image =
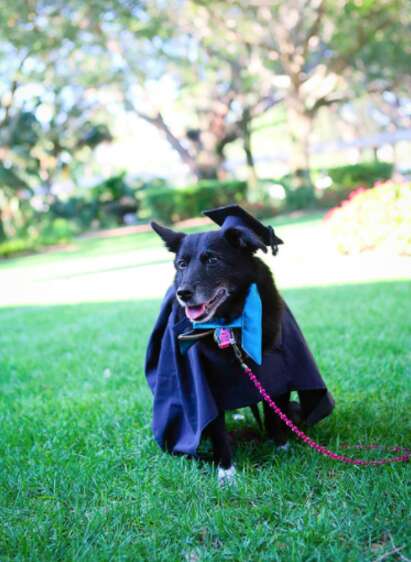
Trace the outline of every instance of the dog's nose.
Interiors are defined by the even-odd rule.
[[[177,295],[183,302],[187,302],[188,301],[192,298],[194,292],[186,288],[181,288],[177,290]]]

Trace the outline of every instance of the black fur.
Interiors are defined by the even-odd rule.
[[[265,249],[264,244],[254,233],[246,228],[231,228],[224,232],[222,230],[189,235],[177,232],[153,222],[152,227],[163,240],[167,248],[176,254],[174,262],[176,270],[174,282],[181,306],[195,307],[211,300],[219,289],[224,288],[225,300],[214,310],[214,315],[229,321],[241,313],[247,292],[252,282],[257,285],[261,297],[263,312],[263,350],[272,349],[279,329],[282,300],[277,290],[270,270],[264,262],[253,254],[259,249]],[[206,428],[213,444],[215,462],[225,468],[231,466],[232,459],[231,450],[224,422],[224,411]],[[287,440],[281,424],[266,412],[265,424],[269,434],[279,446]]]

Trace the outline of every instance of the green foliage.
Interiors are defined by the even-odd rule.
[[[11,256],[29,252],[35,251],[38,246],[34,241],[28,239],[18,238],[7,240],[0,242],[0,257],[6,258]]]
[[[62,218],[54,218],[49,215],[42,215],[36,214],[36,220],[21,232],[14,238],[0,242],[0,257],[10,257],[16,254],[36,252],[47,246],[69,242],[78,231],[75,225],[71,222]]]
[[[48,216],[47,219],[40,230],[37,237],[39,241],[42,245],[47,245],[66,242],[70,241],[77,230],[73,223],[63,218],[53,218],[50,220]]]
[[[388,180],[391,176],[393,171],[393,164],[386,162],[372,161],[374,162],[366,162],[350,165],[334,167],[315,171],[313,175],[318,178],[321,174],[329,177],[331,181],[331,185],[317,194],[318,203],[321,207],[326,208],[333,207],[342,201],[354,190],[359,187],[369,188],[373,186],[376,181]]]
[[[297,187],[294,175],[288,174],[278,179],[266,179],[262,181],[269,188],[270,184],[278,185],[283,187],[285,197],[284,201],[277,201],[276,209],[283,212],[290,212],[298,210],[315,208],[317,206],[314,188],[310,185],[304,185]],[[276,212],[271,215],[274,216]]]
[[[92,151],[100,144],[112,140],[108,125],[108,113],[99,98],[91,93],[90,86],[97,88],[95,67],[102,76],[105,70],[102,59],[95,65],[98,50],[91,51],[84,27],[79,23],[85,19],[81,7],[77,2],[64,3],[58,0],[50,5],[41,1],[33,5],[19,0],[13,4],[3,6],[0,15],[0,73],[2,77],[0,96],[1,100],[0,109],[0,238],[25,237],[25,244],[31,245],[30,237],[24,231],[32,227],[38,229],[39,214],[34,209],[48,209],[54,198],[53,188],[60,183],[75,185],[75,175],[81,172],[81,167],[89,164]],[[40,212],[40,222],[45,221]]]
[[[16,114],[11,129],[9,137],[9,142],[10,146],[19,147],[34,146],[39,140],[41,133],[41,125],[33,112],[22,110]]]
[[[125,179],[125,172],[111,177],[98,184],[89,190],[88,189],[87,198],[92,201],[96,209],[96,214],[95,218],[100,226],[105,226],[115,221],[116,224],[120,225],[124,223],[124,216],[127,214],[136,214],[138,210],[139,204],[134,191],[130,184]]]
[[[374,161],[328,168],[314,169],[310,173],[316,188],[308,185],[297,186],[296,177],[289,174],[278,179],[268,180],[263,180],[267,185],[271,183],[283,185],[286,196],[284,210],[289,211],[308,209],[315,207],[326,208],[334,207],[342,201],[353,191],[359,187],[370,188],[378,181],[387,180],[392,176],[393,164],[386,162]],[[325,187],[321,187],[321,182],[325,180],[329,183]]]
[[[411,255],[411,182],[405,183],[387,182],[366,191],[362,189],[357,190],[340,206],[329,212],[327,216],[332,234],[340,251],[345,254],[353,254],[364,251],[378,249],[393,254]]]
[[[115,201],[126,195],[127,196],[133,195],[133,191],[126,181],[125,178],[125,171],[123,173],[110,177],[99,183],[91,188],[90,191],[92,198],[96,199],[102,203]]]
[[[230,3],[184,2],[92,2],[64,1],[29,3],[19,0],[4,5],[0,15],[0,72],[2,76],[0,116],[0,142],[3,160],[9,168],[6,180],[11,202],[0,218],[7,217],[7,224],[0,224],[0,237],[6,237],[36,217],[26,203],[26,185],[31,197],[44,196],[44,207],[54,206],[60,216],[76,221],[85,227],[121,224],[125,214],[138,211],[138,197],[119,186],[103,185],[92,194],[75,194],[71,201],[53,203],[55,187],[62,183],[76,185],[85,167],[92,171],[93,148],[112,139],[108,126],[120,108],[137,113],[158,129],[195,176],[216,175],[224,168],[225,148],[236,139],[242,141],[252,157],[250,134],[261,115],[277,104],[287,116],[293,140],[305,153],[308,136],[300,133],[322,108],[344,101],[348,92],[353,97],[365,93],[370,79],[380,84],[386,95],[401,85],[407,87],[406,77],[410,62],[406,31],[409,27],[410,13],[407,0],[384,0],[328,2],[307,2],[297,12],[283,0],[276,0],[263,9],[243,1],[238,2],[234,11]],[[155,213],[167,220],[195,215],[203,208],[215,204],[215,190],[186,189],[183,197],[177,192],[163,199],[161,193],[147,195],[146,209],[155,208]],[[367,173],[366,178],[332,177],[333,186],[315,195],[307,181],[300,190],[286,179],[287,209],[292,210],[306,208],[317,204],[327,207],[336,204],[355,185],[376,179]],[[166,103],[151,104],[151,84],[164,77],[175,86],[175,96]],[[287,59],[299,61],[290,78],[290,66],[282,64]],[[290,40],[277,41],[277,29],[283,29]],[[396,115],[402,112],[405,101],[399,99]],[[291,118],[298,107],[296,122]],[[271,212],[268,205],[260,213]],[[291,156],[302,151],[292,149]]]
[[[71,197],[64,201],[57,199],[54,201],[50,208],[50,212],[55,216],[71,221],[79,226],[83,230],[91,227],[98,214],[98,208],[97,203],[93,200],[88,200],[83,193]]]
[[[11,192],[11,191],[23,188],[28,189],[28,185],[19,176],[13,166],[6,167],[1,161],[0,163],[0,188],[1,192],[5,194],[6,191]]]
[[[204,180],[195,185],[179,189],[166,188],[158,189],[150,189],[144,192],[143,200],[143,204],[150,216],[159,220],[165,223],[169,223],[194,217],[199,216],[203,210],[215,207],[236,203],[243,203],[246,197],[247,183],[243,181],[230,181]]]
[[[124,172],[111,177],[90,188],[76,191],[67,201],[55,197],[46,212],[38,213],[30,205],[30,190],[12,170],[0,166],[0,179],[14,186],[2,191],[2,206],[12,210],[6,215],[14,215],[14,224],[4,223],[3,238],[18,237],[19,241],[14,244],[5,244],[2,251],[3,255],[12,253],[13,248],[28,250],[46,245],[48,237],[38,231],[57,217],[71,223],[70,232],[78,232],[93,228],[104,228],[124,224],[124,218],[127,214],[138,215],[140,219],[156,218],[166,224],[198,216],[206,209],[238,202],[260,218],[270,218],[279,213],[318,207],[329,208],[339,203],[358,186],[370,187],[375,181],[390,177],[393,165],[383,162],[372,162],[312,171],[314,182],[318,183],[321,177],[327,177],[331,183],[327,188],[314,190],[311,186],[296,187],[294,176],[288,175],[276,180],[260,180],[267,195],[265,203],[259,205],[247,203],[247,182],[235,181],[204,180],[195,185],[179,189],[168,188],[163,178],[127,180]],[[275,195],[270,195],[270,184],[284,187],[285,199],[275,199]],[[51,235],[49,243],[54,244],[63,238],[70,239],[69,231],[65,237]],[[26,193],[25,197],[17,193]]]
[[[153,219],[155,218],[165,223],[172,223],[174,218],[177,204],[177,198],[176,190],[169,188],[161,188],[148,191],[143,195],[143,207]]]
[[[139,207],[139,201],[137,197],[136,190],[125,178],[125,172],[110,177],[94,186],[84,190],[64,201],[56,199],[51,206],[50,211],[55,216],[62,217],[75,222],[82,230],[92,227],[96,228],[109,227],[115,224],[120,225],[124,224],[124,217],[128,214],[136,214]]]
[[[0,256],[9,256],[15,253],[35,251],[47,245],[68,242],[74,235],[89,229],[107,228],[124,224],[126,215],[136,216],[140,206],[141,195],[150,189],[154,190],[163,188],[165,181],[161,177],[148,180],[138,178],[127,180],[124,173],[118,174],[107,179],[88,189],[76,190],[72,196],[65,200],[58,197],[53,197],[51,203],[47,204],[42,212],[35,210],[31,204],[30,190],[10,171],[0,166],[0,186],[2,177],[6,177],[14,187],[0,190],[0,212],[2,209],[5,218],[0,223]],[[25,188],[26,197],[18,196],[18,187]]]
[[[315,199],[315,194],[314,190],[312,186],[302,186],[298,188],[294,188],[290,187],[289,183],[285,181],[284,186],[286,190],[286,206],[287,210],[292,211],[297,210],[308,209],[312,208],[316,206]]]
[[[371,162],[366,162],[350,165],[327,168],[327,173],[331,178],[334,184],[338,185],[345,188],[354,188],[360,185],[371,187],[377,180],[388,179],[391,177],[393,169],[393,164],[386,162],[375,161]]]

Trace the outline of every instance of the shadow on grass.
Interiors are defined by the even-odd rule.
[[[285,298],[296,315],[329,388],[336,399],[336,408],[332,416],[308,432],[318,441],[338,448],[339,442],[364,443],[409,444],[409,406],[411,394],[410,350],[411,346],[411,284],[406,282],[384,282],[370,284],[335,286],[289,290],[284,292]],[[115,393],[120,417],[122,401],[126,400],[134,393],[148,393],[143,372],[143,364],[147,340],[160,306],[159,299],[127,302],[90,303],[67,305],[0,308],[0,358],[2,374],[0,382],[0,399],[8,406],[33,398],[34,409],[45,400],[53,401],[58,407],[60,394],[71,393],[71,409],[84,393],[89,393],[104,406],[108,391]],[[249,457],[260,465],[271,460],[273,445],[256,432],[251,416],[246,412],[245,420],[240,423],[229,420],[229,428],[237,441],[240,460]],[[144,397],[146,405],[143,428],[137,431],[149,432],[150,401]]]

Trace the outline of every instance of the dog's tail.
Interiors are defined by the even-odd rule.
[[[260,411],[257,404],[254,404],[250,406],[251,411],[256,422],[261,432],[262,430],[263,432],[263,425],[261,416]]]

